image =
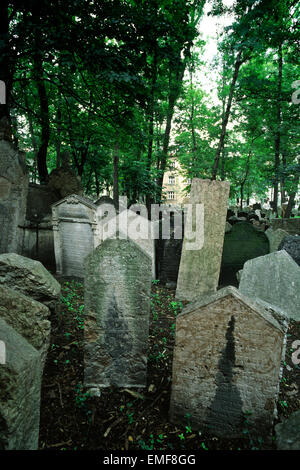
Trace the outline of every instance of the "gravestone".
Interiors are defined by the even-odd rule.
[[[26,220],[22,227],[22,244],[20,254],[26,257],[40,261],[44,266],[52,272],[55,272],[56,268],[54,248],[54,240],[52,222],[52,212],[51,205],[59,200],[56,194],[46,185],[41,185],[30,183],[29,185],[28,192],[26,214]]]
[[[224,242],[221,267],[220,284],[225,285],[235,284],[236,280],[236,273],[243,268],[244,263],[249,260],[269,253],[269,243],[265,233],[259,230],[249,222],[239,222],[234,224],[231,231],[226,233],[224,238]]]
[[[163,240],[162,247],[161,259],[160,270],[160,280],[163,284],[172,285],[176,287],[181,256],[182,248],[182,240],[178,239],[171,238],[168,240]]]
[[[54,234],[54,242],[56,265],[56,273],[61,276],[83,278],[84,276],[84,261],[87,255],[92,251],[95,246],[95,233],[97,225],[95,215],[96,211],[96,207],[90,200],[74,194],[57,202],[52,205],[52,219]]]
[[[97,246],[103,242],[107,238],[113,238],[128,239],[134,242],[140,248],[149,255],[152,261],[152,278],[156,279],[155,248],[155,241],[153,237],[153,223],[143,216],[137,213],[133,210],[124,208],[117,214],[114,207],[111,203],[103,202],[97,206],[96,214],[97,226],[95,246]]]
[[[82,195],[83,193],[83,189],[80,178],[76,173],[71,166],[71,159],[70,155],[68,151],[61,153],[62,167],[52,170],[49,176],[48,187],[51,190],[55,193],[58,199],[61,199],[73,194]]]
[[[38,450],[40,412],[41,382],[42,375],[41,370],[42,359],[39,352],[30,344],[4,320],[0,317],[0,339],[5,345],[6,352],[5,359],[5,363],[0,363],[0,450]]]
[[[265,233],[269,241],[269,249],[270,253],[277,251],[279,246],[281,242],[288,234],[287,232],[281,229],[274,230],[270,227]]]
[[[56,280],[39,261],[33,260],[14,253],[0,254],[0,285],[8,287],[36,300],[45,305],[53,312],[59,309],[61,286]]]
[[[173,359],[172,388],[169,417],[172,422],[181,426],[188,413],[191,427],[195,430],[207,431],[213,435],[228,438],[242,437],[247,416],[249,431],[259,435],[270,432],[276,412],[276,405],[284,357],[287,326],[285,319],[279,313],[275,316],[264,306],[245,297],[234,287],[229,286],[186,307],[176,319],[176,339]]]
[[[187,212],[187,219],[185,225],[185,231],[177,283],[176,298],[190,301],[208,292],[215,292],[217,288],[219,278],[224,237],[230,184],[226,182],[196,179],[192,180],[190,199],[190,205]],[[194,244],[188,239],[192,237],[190,231],[196,232]],[[203,211],[201,214],[201,207]]]
[[[25,219],[27,193],[29,180],[24,154],[20,152],[10,141],[4,140],[7,124],[1,119],[0,130],[0,253],[13,252],[20,252],[21,238],[21,229],[18,227],[23,224]]]
[[[300,236],[296,236],[288,235],[282,239],[278,247],[278,250],[285,250],[293,259],[300,267]]]
[[[146,383],[147,359],[151,281],[151,260],[149,256],[130,240],[107,239],[87,257],[85,265],[85,365],[85,386],[90,389],[92,394],[97,395],[102,387],[116,386],[121,387],[144,387]]]
[[[46,306],[26,296],[15,290],[11,289],[6,286],[0,285],[0,318],[4,319],[11,327],[28,341],[41,355],[42,368],[44,365],[50,342],[50,335],[51,325],[49,320],[50,312]]]
[[[287,252],[282,250],[263,256],[257,258],[246,262],[242,271],[240,280],[239,289],[241,293],[250,297],[256,297],[284,311],[288,317],[296,321],[300,321],[300,268]]]

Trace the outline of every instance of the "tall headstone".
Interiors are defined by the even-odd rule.
[[[95,214],[96,210],[96,206],[89,200],[80,196],[73,194],[57,202],[52,205],[52,219],[54,234],[54,244],[57,274],[62,276],[84,278],[84,261],[87,255],[92,251],[95,246],[95,233],[97,226]]]
[[[7,125],[5,121],[1,120],[0,125],[0,253],[11,252],[20,252],[21,238],[21,229],[18,227],[24,223],[26,210],[26,203],[29,179],[24,154],[19,151],[7,138]]]
[[[151,282],[151,260],[149,256],[130,240],[107,239],[86,258],[85,269],[85,384],[95,395],[101,388],[110,386],[125,387],[144,387],[146,383],[147,357]]]
[[[240,280],[239,289],[241,293],[250,297],[256,297],[283,310],[289,318],[300,321],[300,268],[297,264],[286,251],[281,250],[246,262],[242,271]]]
[[[38,450],[40,412],[41,384],[41,357],[39,352],[30,344],[4,320],[0,317],[0,340],[5,346],[5,360],[0,365],[0,450]]]
[[[285,350],[287,323],[280,313],[269,308],[244,296],[236,289],[230,286],[187,306],[176,319],[176,339],[173,359],[172,388],[170,407],[170,421],[181,425],[188,413],[192,428],[205,431],[223,437],[242,437],[246,418],[249,422],[247,426],[249,432],[261,433],[270,432],[276,412],[276,405]]]
[[[182,250],[177,284],[176,297],[182,300],[186,300],[191,301],[206,293],[213,292],[217,289],[220,271],[228,201],[230,185],[228,182],[214,181],[198,179],[193,179],[192,182],[190,198],[190,205],[187,214],[187,220],[185,224],[185,232]],[[196,231],[194,247],[191,241],[191,233]],[[188,240],[187,233],[190,226],[191,228]],[[203,238],[202,243],[200,234],[201,230]],[[201,206],[204,211],[201,217]]]

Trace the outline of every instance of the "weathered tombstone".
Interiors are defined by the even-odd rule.
[[[4,139],[9,127],[5,121],[1,120],[0,125],[0,253],[11,252],[20,252],[21,238],[21,229],[18,227],[23,224],[25,219],[27,193],[29,178],[23,153],[19,152],[17,148],[8,140]]]
[[[4,320],[0,317],[0,339],[5,345],[6,352],[5,363],[0,365],[0,450],[37,450],[38,446],[40,414],[41,380],[41,357],[39,352],[32,346]]]
[[[241,293],[250,297],[256,297],[286,312],[287,316],[297,321],[300,321],[300,268],[287,252],[282,250],[263,256],[257,258],[246,262],[242,271],[240,280],[239,289]]]
[[[248,422],[247,429],[258,434],[270,432],[276,411],[280,377],[282,372],[282,363],[284,359],[287,324],[285,320],[280,314],[272,315],[272,310],[246,297],[233,287],[229,286],[186,307],[176,320],[176,338],[173,361],[172,389],[170,407],[170,421],[181,425],[188,413],[192,429],[204,431],[223,437],[242,437],[246,418]]]
[[[278,247],[278,250],[285,250],[293,259],[300,267],[300,236],[296,236],[286,235],[281,241]]]
[[[288,234],[287,232],[281,229],[274,230],[270,227],[265,233],[269,241],[269,249],[270,253],[277,251],[279,246],[281,242]]]
[[[259,230],[249,222],[239,222],[234,224],[231,231],[225,234],[222,258],[220,281],[220,285],[226,285],[235,284],[236,280],[236,273],[243,268],[244,263],[249,260],[269,253],[269,243],[265,233]]]
[[[28,341],[41,355],[42,368],[44,365],[50,342],[50,337],[51,325],[49,320],[50,312],[46,306],[26,296],[15,290],[11,289],[6,286],[0,285],[0,318],[4,319],[11,327]]]
[[[53,170],[52,171],[49,176],[48,188],[55,192],[58,198],[61,199],[73,194],[82,195],[83,193],[83,189],[80,178],[72,168],[70,163],[71,158],[69,152],[67,151],[62,153],[61,157],[62,163],[61,167]]]
[[[150,301],[151,281],[151,260],[149,256],[130,240],[107,239],[87,257],[85,264],[85,369],[85,386],[90,389],[92,394],[98,394],[101,388],[110,386],[125,387],[145,387],[146,380]]]
[[[204,180],[196,178],[192,180],[190,199],[190,205],[187,214],[187,219],[185,225],[185,232],[177,283],[176,298],[191,301],[203,294],[216,291],[219,278],[224,237],[227,210],[227,206],[230,184],[227,182]],[[189,240],[190,236],[190,225],[195,233],[196,240],[194,244]]]
[[[147,218],[131,209],[123,208],[118,215],[113,205],[105,202],[105,203],[98,204],[96,212],[97,226],[95,246],[97,246],[103,242],[107,238],[112,238],[129,239],[132,241],[151,257],[152,263],[152,277],[154,280],[156,276],[155,257],[155,241],[153,237],[153,223],[147,219]]]
[[[295,218],[287,219],[276,218],[271,221],[271,226],[273,230],[277,230],[279,228],[286,231],[287,232],[292,235],[296,235],[296,234],[300,235],[300,220],[299,218]]]
[[[44,304],[52,311],[56,311],[59,307],[61,287],[59,283],[55,279],[39,261],[33,260],[14,253],[0,254],[0,285],[6,286],[12,289],[22,293],[27,296],[31,297],[39,302]]]
[[[160,274],[159,278],[163,284],[176,286],[178,275],[179,268],[182,249],[182,240],[178,239],[171,238],[168,240],[163,240],[162,247],[161,259],[160,270]]]
[[[46,185],[39,185],[30,183],[28,190],[26,217],[25,223],[22,227],[22,244],[20,254],[26,257],[40,261],[44,266],[52,272],[55,272],[56,268],[54,248],[54,240],[52,222],[52,212],[51,205],[59,200],[56,194]]]
[[[95,246],[95,233],[97,226],[95,214],[96,212],[96,207],[90,200],[74,194],[57,202],[52,205],[52,219],[54,234],[54,242],[56,265],[56,273],[62,276],[84,278],[84,260],[88,254],[92,251]]]

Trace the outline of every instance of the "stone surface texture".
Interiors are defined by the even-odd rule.
[[[246,262],[241,275],[239,287],[240,292],[249,297],[256,297],[283,310],[289,318],[300,322],[300,268],[286,251],[281,250]]]
[[[291,415],[283,423],[279,423],[275,426],[276,440],[276,445],[278,450],[300,450],[300,409]]]
[[[59,283],[55,279],[39,261],[33,260],[14,253],[8,253],[0,255],[0,284],[11,288],[44,304],[52,311],[56,311],[59,307],[61,287]]]
[[[0,253],[11,252],[20,252],[21,236],[21,231],[18,227],[23,224],[25,219],[27,194],[28,190],[29,177],[27,172],[24,154],[20,152],[12,143],[6,140],[0,140]]]
[[[86,258],[85,292],[85,385],[95,392],[103,387],[115,386],[120,387],[145,387],[146,381],[151,281],[151,258],[130,240],[107,239]]]
[[[50,342],[51,325],[49,320],[50,312],[48,308],[44,305],[22,294],[3,285],[0,285],[0,318],[4,319],[11,327],[28,341],[33,347],[39,351],[41,355],[42,365],[44,365]]]
[[[96,207],[89,199],[73,194],[52,205],[52,219],[54,235],[54,242],[56,266],[56,273],[62,276],[84,278],[84,261],[87,255],[92,251],[95,246],[95,233],[97,225],[95,215]]]
[[[245,427],[245,418],[249,422],[248,429],[257,433],[269,433],[276,413],[276,405],[279,389],[279,382],[282,371],[282,363],[284,359],[287,324],[283,318],[280,322],[258,302],[251,301],[231,286],[186,307],[176,320],[176,340],[173,359],[172,390],[170,408],[170,420],[176,424],[183,424],[188,413],[192,429],[205,430],[214,435],[225,437],[240,437]]]
[[[189,210],[193,209],[192,215],[193,219],[193,228],[196,229],[196,205],[201,203],[204,207],[204,244],[201,249],[193,250],[188,249],[189,242],[184,236],[178,277],[176,295],[178,299],[191,301],[206,293],[215,292],[217,288],[220,272],[222,253],[224,238],[230,184],[227,182],[204,180],[195,178],[192,182],[190,198],[190,206]],[[200,231],[203,227],[197,227]]]
[[[278,250],[284,250],[293,258],[296,263],[300,266],[300,236],[295,236],[289,235],[284,238],[283,238],[278,247]]]
[[[265,233],[269,241],[269,249],[270,253],[277,251],[280,244],[285,237],[288,236],[288,232],[279,228],[275,230],[270,227]]]
[[[41,360],[40,353],[32,346],[4,320],[0,317],[0,338],[5,343],[6,349],[6,360],[5,364],[0,364],[0,450],[38,450],[40,412],[41,382]]]

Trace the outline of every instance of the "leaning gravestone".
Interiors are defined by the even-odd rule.
[[[176,339],[173,360],[173,371],[170,410],[170,421],[181,425],[188,413],[192,428],[196,430],[200,429],[222,437],[242,437],[247,416],[249,432],[262,433],[269,433],[274,419],[284,356],[287,323],[280,313],[274,317],[267,308],[258,302],[254,302],[231,286],[220,290],[216,293],[186,307],[176,320]]]
[[[293,258],[296,263],[300,266],[300,236],[295,236],[287,235],[287,236],[283,238],[278,247],[278,250],[284,250]]]
[[[0,450],[37,450],[39,437],[40,408],[41,386],[41,357],[39,352],[31,345],[4,320],[0,317],[0,339],[5,345],[6,352],[5,363],[0,363]]]
[[[27,192],[28,188],[29,178],[23,153],[19,152],[17,148],[9,141],[5,139],[5,122],[2,120],[0,124],[0,253],[11,252],[20,252],[21,238],[21,229],[18,227],[23,224],[25,219]]]
[[[270,227],[265,233],[269,241],[269,247],[270,253],[277,251],[279,246],[282,241],[288,234],[287,232],[281,229],[274,230]]]
[[[245,262],[249,260],[269,253],[269,243],[265,233],[259,230],[249,222],[239,222],[234,224],[231,231],[226,233],[224,239],[224,244],[223,248],[221,269],[220,282],[221,285],[228,285],[236,283],[236,275],[238,271],[242,269]]]
[[[289,318],[300,321],[300,268],[287,252],[282,250],[263,256],[257,258],[246,262],[242,271],[240,280],[239,289],[241,293],[251,298],[256,297],[283,310]]]
[[[219,278],[227,212],[227,205],[229,194],[230,184],[227,182],[204,180],[195,178],[192,182],[190,198],[190,204],[187,213],[187,219],[185,223],[185,231],[177,283],[176,298],[191,301],[203,294],[216,291]],[[195,232],[194,242],[191,242],[191,232]]]
[[[56,311],[59,307],[61,287],[59,283],[55,279],[39,261],[33,260],[14,253],[0,254],[0,285],[9,287],[44,304],[52,311]]]
[[[95,246],[95,233],[97,225],[95,216],[96,210],[96,206],[89,200],[80,196],[73,194],[57,202],[52,205],[52,219],[54,234],[54,244],[56,264],[56,273],[62,276],[84,278],[84,258],[91,252]]]
[[[131,240],[107,239],[86,258],[85,268],[85,386],[90,389],[92,394],[97,395],[101,388],[110,386],[125,387],[144,387],[146,383],[147,355],[151,282],[151,258],[135,244]]]
[[[46,306],[16,291],[11,289],[6,286],[0,285],[0,318],[4,319],[12,328],[22,336],[40,353],[43,367],[46,359],[46,357],[50,342],[50,337],[51,325],[49,320],[50,312]]]

